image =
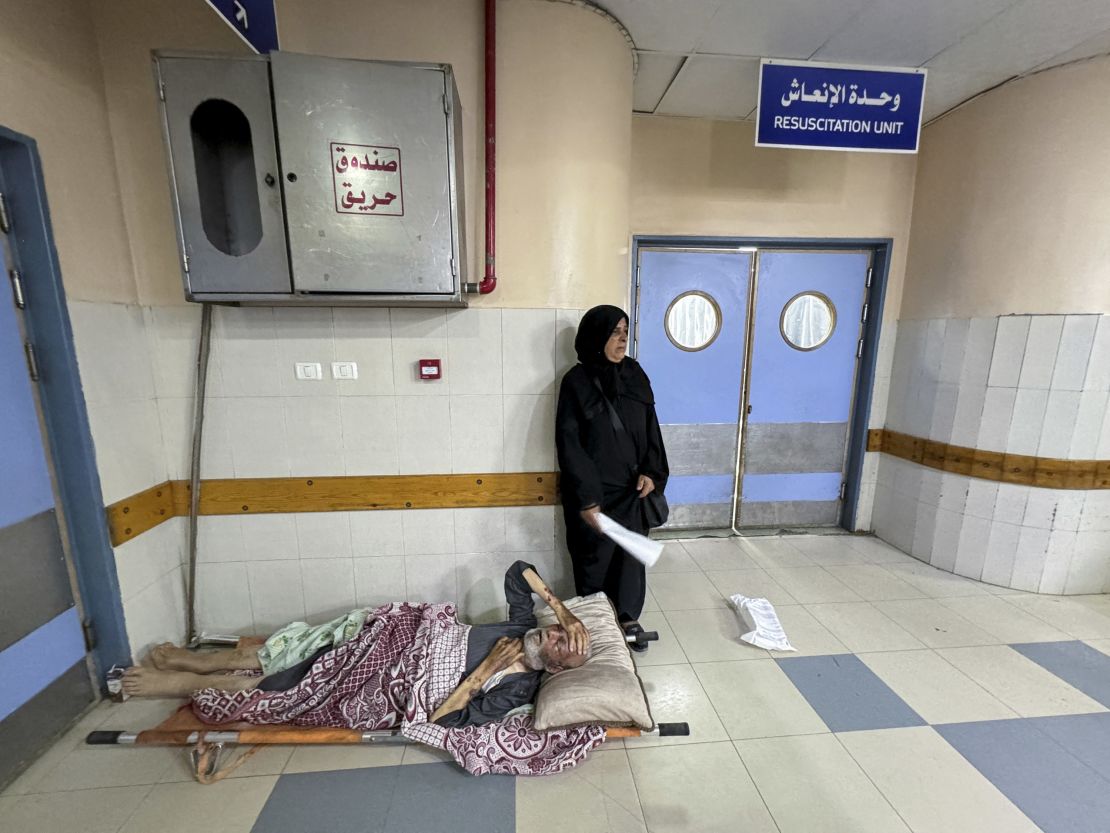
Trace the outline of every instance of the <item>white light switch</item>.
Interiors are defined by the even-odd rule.
[[[332,362],[332,374],[334,379],[341,380],[354,380],[358,378],[357,362]]]
[[[297,362],[295,365],[295,375],[298,380],[311,380],[318,381],[323,379],[322,367],[320,363],[302,362]]]

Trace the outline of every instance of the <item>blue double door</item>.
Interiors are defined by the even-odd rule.
[[[868,251],[641,247],[636,284],[636,355],[652,379],[672,473],[667,492],[672,511],[668,527],[679,529],[829,526],[839,523],[844,489],[848,440],[855,393],[872,254]]]

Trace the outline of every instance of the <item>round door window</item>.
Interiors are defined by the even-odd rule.
[[[705,349],[717,338],[721,327],[721,313],[717,302],[708,294],[698,291],[692,291],[681,294],[672,301],[665,314],[665,331],[671,342],[681,350],[693,352]]]
[[[804,292],[794,296],[785,306],[780,317],[780,328],[783,339],[793,348],[803,351],[814,350],[827,342],[833,333],[836,325],[836,309],[826,295],[815,292]]]

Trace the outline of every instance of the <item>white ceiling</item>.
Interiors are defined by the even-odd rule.
[[[924,118],[933,119],[981,92],[1010,79],[1073,60],[1110,52],[1110,0],[595,0],[628,28],[636,44],[640,62],[635,84],[634,110],[644,113],[734,119],[754,118],[760,58],[802,59],[835,63],[928,68]]]

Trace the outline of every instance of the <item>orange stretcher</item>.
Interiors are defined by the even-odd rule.
[[[267,745],[309,745],[406,744],[411,742],[396,729],[366,731],[355,729],[282,725],[257,725],[241,722],[212,725],[202,722],[194,714],[189,704],[185,704],[166,719],[152,728],[136,732],[124,731],[92,731],[85,740],[88,745],[149,746],[188,747],[194,777],[202,784],[214,783],[228,776],[260,748]],[[688,736],[690,732],[688,723],[659,723],[651,730],[622,726],[606,727],[606,739],[648,736]],[[226,748],[250,745],[247,751],[225,764],[223,759]],[[643,644],[658,639],[655,633],[642,633],[628,638],[629,643]],[[256,644],[262,641],[254,638],[238,639],[238,645]]]

